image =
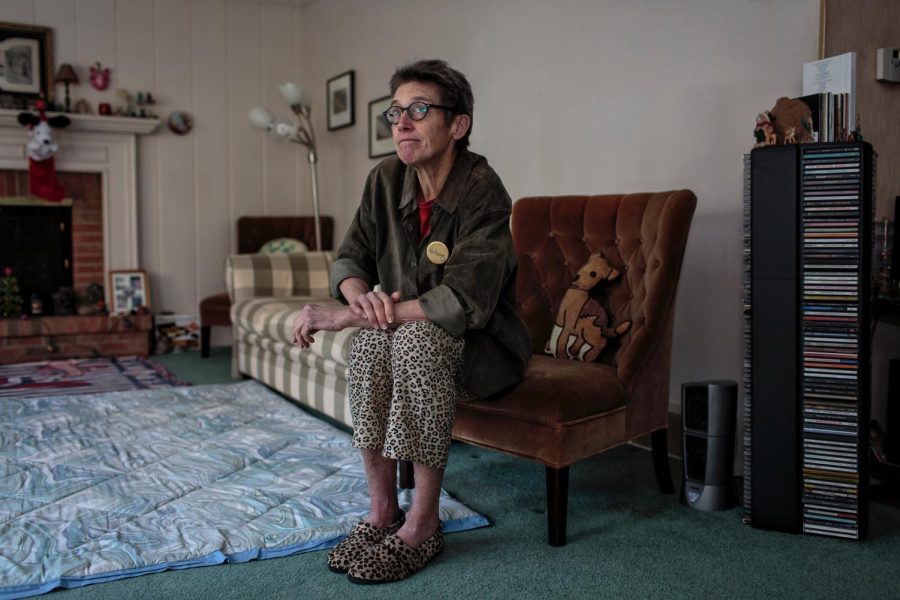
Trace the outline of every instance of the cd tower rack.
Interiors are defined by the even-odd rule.
[[[744,519],[759,528],[859,539],[865,536],[868,517],[867,479],[870,382],[871,223],[874,174],[872,147],[865,143],[827,143],[756,148],[745,160],[744,195],[744,448]]]

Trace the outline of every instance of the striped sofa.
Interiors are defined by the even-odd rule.
[[[291,325],[296,315],[306,303],[339,305],[329,291],[329,271],[332,261],[332,252],[310,252],[303,254],[271,255],[252,254],[234,255],[228,258],[226,265],[226,285],[232,302],[231,313],[233,328],[232,374],[236,377],[244,375],[260,381],[305,406],[313,409],[349,427],[351,420],[346,390],[346,373],[350,342],[356,333],[355,328],[337,332],[319,332],[311,349],[302,350],[291,342]]]

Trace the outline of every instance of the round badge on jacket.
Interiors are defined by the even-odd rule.
[[[434,241],[429,243],[426,249],[426,256],[432,263],[440,265],[446,263],[449,258],[450,253],[448,247],[443,243],[439,241]]]

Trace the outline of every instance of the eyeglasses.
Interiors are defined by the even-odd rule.
[[[422,102],[415,102],[406,107],[392,106],[382,113],[388,122],[392,124],[397,124],[400,120],[403,112],[406,111],[411,119],[417,121],[424,119],[431,108],[438,108],[450,111],[454,110],[452,107]]]

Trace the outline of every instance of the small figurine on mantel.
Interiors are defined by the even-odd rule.
[[[156,104],[156,101],[148,90],[147,92],[137,92],[136,97],[136,101],[137,107],[134,116],[142,118],[156,118],[156,115],[150,107]]]
[[[116,113],[117,115],[129,117],[134,116],[134,104],[132,95],[128,90],[120,89],[116,93],[117,102]]]
[[[75,113],[80,114],[92,114],[92,109],[91,104],[85,99],[80,99],[75,105]]]
[[[754,134],[756,141],[755,147],[759,147],[777,144],[777,139],[774,130],[773,117],[769,111],[765,111],[758,114],[756,121],[756,127],[754,130]]]

